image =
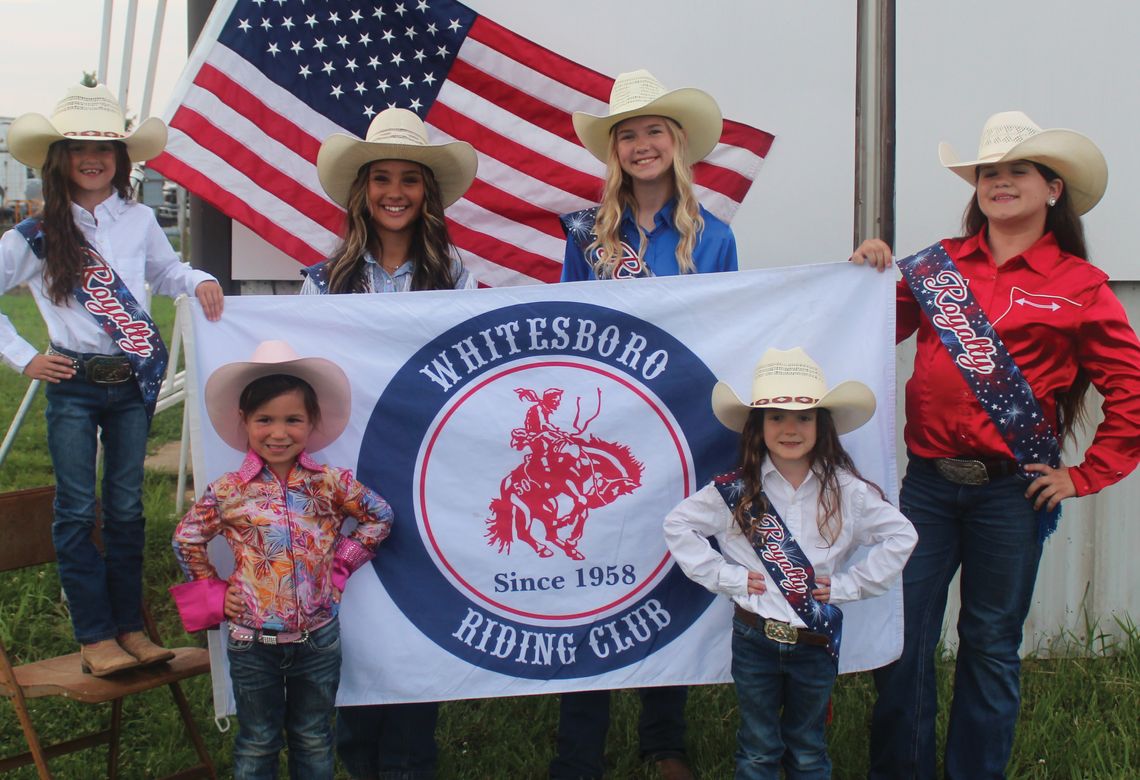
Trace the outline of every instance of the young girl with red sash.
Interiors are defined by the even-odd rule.
[[[964,237],[945,240],[898,263],[904,274],[897,291],[897,340],[918,332],[914,374],[906,386],[908,464],[899,505],[918,530],[919,543],[904,572],[905,645],[902,659],[875,672],[879,694],[872,722],[871,778],[934,777],[937,768],[935,658],[951,578],[962,568],[959,639],[944,766],[947,778],[1002,778],[1010,756],[1019,706],[1019,650],[1045,538],[1056,527],[1062,499],[1092,494],[1124,478],[1140,460],[1140,343],[1104,272],[1089,263],[1080,216],[1094,207],[1106,189],[1108,166],[1092,140],[1069,129],[1042,129],[1021,111],[992,115],[984,126],[977,159],[962,162],[945,143],[939,149],[942,164],[975,187],[964,217]],[[1103,419],[1080,463],[1062,465],[1060,443],[1075,429],[1090,382],[1103,395]],[[862,244],[851,259],[883,269],[891,263],[891,250],[880,240]]]
[[[713,412],[724,425],[741,433],[739,466],[680,503],[664,520],[665,537],[671,554],[688,577],[709,590],[733,600],[732,672],[740,708],[735,778],[778,779],[782,767],[788,777],[827,778],[831,769],[824,727],[840,651],[843,616],[838,604],[881,594],[896,580],[917,538],[913,528],[876,485],[862,478],[837,437],[866,423],[875,411],[875,399],[867,385],[850,380],[828,390],[821,368],[802,349],[768,350],[756,367],[750,402],[743,402],[725,382],[717,382],[712,395]],[[866,556],[851,564],[852,554],[860,547],[869,548]]]
[[[152,117],[128,134],[123,111],[106,86],[71,88],[50,117],[28,113],[16,119],[9,128],[8,148],[19,162],[42,171],[44,211],[0,237],[0,292],[27,283],[46,325],[52,347],[43,355],[17,333],[7,318],[0,316],[0,356],[12,368],[46,384],[48,447],[56,477],[53,534],[61,579],[86,672],[101,676],[134,666],[168,660],[174,654],[151,643],[144,632],[141,609],[144,526],[142,495],[143,467],[151,416],[167,362],[166,349],[145,308],[147,282],[155,294],[196,294],[208,319],[217,320],[223,308],[223,292],[213,277],[179,262],[151,209],[130,199],[130,164],[157,157],[166,143],[166,126]],[[103,553],[94,546],[97,434],[103,446],[102,511]]]

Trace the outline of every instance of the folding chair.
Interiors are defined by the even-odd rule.
[[[167,663],[130,670],[100,678],[82,673],[79,652],[14,666],[7,647],[0,640],[0,695],[11,698],[27,742],[28,752],[0,759],[0,772],[35,763],[41,779],[52,778],[47,759],[104,744],[108,746],[108,778],[117,778],[123,700],[126,696],[168,685],[179,710],[188,736],[198,754],[199,764],[169,776],[173,778],[216,778],[214,767],[193,719],[187,699],[179,684],[180,680],[209,672],[209,657],[206,649],[189,647],[174,649],[175,658]],[[55,487],[45,487],[0,494],[0,573],[54,562],[55,554],[51,533]],[[110,727],[43,747],[28,710],[27,698],[58,696],[89,704],[111,703]],[[153,641],[161,643],[152,618],[144,603],[145,628]]]

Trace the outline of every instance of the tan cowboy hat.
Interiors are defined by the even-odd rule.
[[[348,424],[351,404],[351,387],[345,372],[332,361],[317,357],[300,358],[288,343],[277,339],[260,343],[249,361],[225,364],[211,374],[205,385],[205,400],[208,413],[215,430],[225,443],[244,453],[248,446],[247,436],[239,412],[239,399],[246,386],[258,378],[276,374],[284,374],[299,377],[314,388],[320,408],[320,422],[309,437],[306,450],[312,452],[323,449],[338,438]]]
[[[939,145],[939,162],[972,185],[976,185],[976,167],[983,164],[993,164],[1007,161],[1026,160],[1043,164],[1061,176],[1078,216],[1087,213],[1099,202],[1106,189],[1108,172],[1105,158],[1093,141],[1083,134],[1067,129],[1042,129],[1021,111],[1008,111],[995,114],[988,118],[982,130],[977,159],[963,162],[945,141]]]
[[[611,129],[626,119],[641,116],[665,116],[677,122],[684,130],[687,136],[690,162],[695,163],[708,155],[720,140],[723,124],[722,114],[716,102],[707,92],[693,88],[683,88],[669,91],[648,71],[643,69],[620,74],[614,82],[610,95],[609,112],[605,115],[593,115],[583,112],[575,112],[572,117],[575,130],[581,142],[590,153],[603,162],[607,162]]]
[[[322,186],[331,199],[346,207],[350,188],[361,166],[377,160],[394,159],[416,162],[430,168],[440,188],[444,208],[461,198],[473,181],[477,170],[477,158],[474,148],[466,142],[458,141],[441,144],[429,144],[427,129],[420,117],[408,109],[389,108],[376,115],[371,122],[364,140],[345,134],[335,134],[324,140],[317,155],[317,172]]]
[[[799,347],[789,350],[768,349],[755,367],[751,402],[743,402],[726,382],[720,381],[714,387],[711,400],[714,414],[727,427],[738,432],[742,431],[750,411],[755,408],[770,408],[796,411],[818,408],[828,409],[832,415],[839,434],[851,432],[871,420],[877,403],[870,388],[858,381],[846,381],[828,391],[822,368]]]
[[[105,85],[100,84],[94,87],[76,86],[70,88],[63,99],[57,104],[50,119],[38,113],[24,114],[13,121],[8,131],[8,143],[11,154],[21,163],[36,169],[42,168],[51,144],[64,139],[92,141],[114,140],[124,142],[131,162],[142,162],[158,156],[164,149],[167,138],[167,126],[157,117],[146,118],[133,132],[126,131],[126,119],[119,103]]]

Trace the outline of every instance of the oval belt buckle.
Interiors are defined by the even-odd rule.
[[[765,636],[770,639],[781,644],[796,644],[798,637],[798,628],[789,624],[771,620],[765,620],[764,629]]]

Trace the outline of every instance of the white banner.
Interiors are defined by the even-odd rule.
[[[347,431],[316,458],[356,469],[357,477],[391,501],[397,520],[375,559],[350,578],[342,603],[343,669],[338,704],[458,699],[729,680],[731,604],[688,581],[666,552],[660,523],[670,507],[736,462],[738,437],[715,421],[708,397],[720,377],[748,396],[753,366],[765,349],[801,346],[822,365],[831,385],[852,378],[870,385],[879,401],[873,422],[843,440],[862,472],[894,497],[894,308],[892,278],[844,263],[697,276],[410,294],[229,298],[222,321],[209,324],[193,301],[185,330],[196,490],[241,463],[242,455],[217,439],[201,404],[205,379],[222,364],[247,360],[262,339],[286,339],[301,356],[325,356],[343,367],[352,381],[352,417]],[[872,668],[895,658],[901,650],[901,601],[897,588],[882,597],[846,606],[841,672]],[[226,572],[228,550],[216,539],[210,553]],[[215,653],[215,675],[226,675],[222,653]],[[229,702],[217,701],[219,713],[233,711]]]

